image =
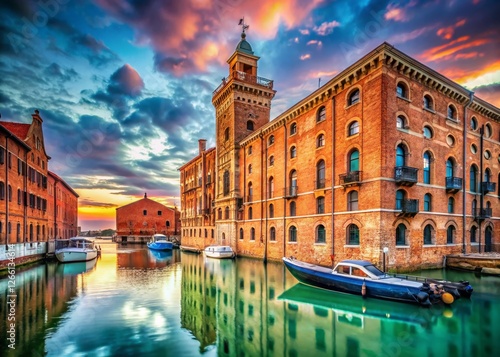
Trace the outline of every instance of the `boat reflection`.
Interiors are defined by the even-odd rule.
[[[92,259],[94,260],[79,262],[59,263],[57,265],[56,272],[64,275],[77,275],[89,272],[95,269],[96,265],[97,259]]]
[[[149,250],[148,253],[148,255],[157,261],[167,261],[172,260],[172,256],[173,256],[172,250],[160,251],[162,250]]]
[[[292,303],[297,303],[313,305],[315,307],[330,309],[336,314],[339,321],[354,324],[363,324],[363,320],[367,318],[398,321],[409,323],[417,324],[424,327],[432,324],[438,317],[443,315],[447,316],[451,313],[450,309],[443,306],[435,307],[428,309],[412,305],[396,303],[384,300],[368,299],[358,296],[313,288],[299,283],[286,291],[277,298],[280,300],[285,300]]]

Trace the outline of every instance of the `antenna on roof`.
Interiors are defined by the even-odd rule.
[[[321,85],[321,78],[318,78],[318,89]]]

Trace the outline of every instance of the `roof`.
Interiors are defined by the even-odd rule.
[[[79,197],[79,195],[74,191],[72,187],[67,184],[63,179],[53,172],[52,171],[48,171],[48,175],[53,177],[56,181],[60,182],[71,192],[77,197]]]
[[[241,52],[248,54],[253,55],[254,53],[250,44],[246,41],[244,32],[243,34],[242,32],[242,38],[241,40],[236,47],[236,51]]]
[[[361,266],[366,266],[373,265],[371,262],[363,260],[343,260],[337,264],[351,264]]]
[[[28,132],[31,126],[31,124],[18,123],[12,122],[0,121],[0,124],[19,138],[24,141],[27,137],[28,136]]]

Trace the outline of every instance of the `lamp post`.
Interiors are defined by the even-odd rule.
[[[384,247],[383,250],[383,271],[385,274],[386,270],[386,252],[387,254],[389,250],[388,247]]]

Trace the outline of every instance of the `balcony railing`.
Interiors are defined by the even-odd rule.
[[[394,172],[394,176],[396,183],[401,184],[406,186],[410,186],[416,183],[418,178],[417,175],[418,170],[419,169],[410,167],[402,166],[396,166]]]
[[[482,208],[476,208],[474,214],[475,219],[477,220],[481,220],[481,221],[485,219],[493,217],[492,216],[492,208],[486,208],[480,209]]]
[[[339,175],[341,185],[344,186],[350,186],[359,185],[361,181],[361,171],[350,171],[350,172],[343,174]]]
[[[403,199],[396,208],[397,210],[401,210],[401,214],[404,216],[415,216],[419,211],[419,200],[417,199]]]
[[[482,192],[485,194],[490,192],[494,192],[496,189],[496,183],[487,181],[481,183]]]
[[[446,177],[446,191],[449,192],[457,192],[462,189],[463,183],[463,179],[458,177]]]
[[[213,95],[217,94],[226,84],[228,82],[233,79],[251,84],[256,84],[273,90],[273,81],[262,77],[256,76],[240,71],[234,70],[228,77],[224,78],[219,86],[214,90]]]
[[[298,186],[290,186],[292,187],[285,188],[284,191],[284,195],[286,198],[290,198],[297,197],[298,195]]]

